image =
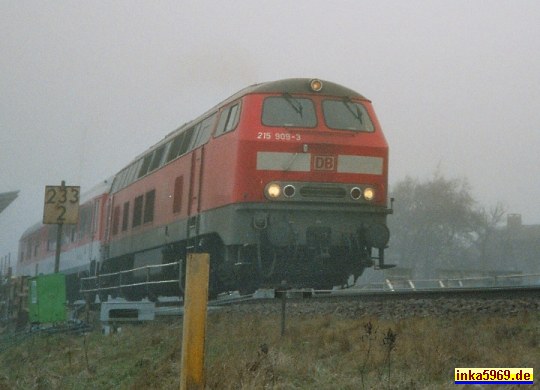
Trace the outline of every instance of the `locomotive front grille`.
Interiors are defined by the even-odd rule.
[[[268,200],[286,202],[324,202],[341,203],[345,202],[353,204],[369,204],[373,199],[375,195],[375,190],[370,184],[338,183],[293,182],[286,182],[274,181],[267,184],[265,188],[265,195]]]
[[[322,186],[318,186],[308,185],[310,186],[305,186],[300,189],[300,195],[305,198],[314,198],[337,199],[342,199],[347,196],[347,192],[344,188],[338,187]]]

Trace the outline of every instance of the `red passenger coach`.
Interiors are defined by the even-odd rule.
[[[289,79],[255,85],[242,90],[195,120],[174,131],[116,175],[111,192],[111,221],[102,273],[153,264],[161,264],[184,259],[188,251],[208,251],[211,255],[211,287],[215,292],[232,289],[251,290],[259,286],[273,286],[284,280],[295,286],[326,287],[344,283],[351,275],[358,276],[376,260],[384,267],[384,250],[390,237],[385,221],[391,210],[387,207],[388,147],[370,101],[353,90],[326,81],[303,79]]]

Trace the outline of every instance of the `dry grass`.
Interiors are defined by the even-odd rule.
[[[534,367],[536,373],[540,373],[539,350],[540,314],[536,313],[503,318],[493,315],[473,315],[456,318],[412,318],[395,321],[364,317],[353,320],[344,320],[330,316],[292,317],[288,319],[286,336],[281,337],[279,318],[229,313],[213,313],[209,316],[206,360],[208,389],[396,389],[461,388],[453,384],[454,367]],[[35,335],[17,346],[6,350],[0,354],[0,389],[179,389],[181,320],[148,324],[123,326],[121,332],[107,336],[97,332],[87,335]]]

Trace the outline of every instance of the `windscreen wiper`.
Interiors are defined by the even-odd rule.
[[[291,106],[300,116],[301,117],[303,117],[303,112],[302,114],[303,108],[302,104],[288,93],[284,93],[283,96],[286,100]]]
[[[363,124],[362,113],[360,110],[359,106],[354,104],[349,98],[345,98],[343,102],[343,103],[351,114],[361,123],[359,124]],[[356,112],[351,108],[350,104],[352,104],[355,106],[356,110]]]

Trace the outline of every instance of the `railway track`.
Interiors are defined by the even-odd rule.
[[[504,314],[510,314],[524,311],[540,313],[540,286],[531,286],[527,287],[461,288],[384,291],[369,291],[352,288],[341,290],[292,289],[284,290],[273,289],[261,290],[249,295],[240,295],[236,292],[228,294],[222,294],[216,299],[208,302],[208,311],[235,312],[269,315],[286,312],[295,315],[308,315],[329,314],[354,318],[365,315],[385,317],[402,317],[457,314],[461,313],[494,312]],[[183,316],[182,302],[177,300],[170,304],[159,302],[152,308],[152,316]],[[130,315],[143,309],[139,303],[120,300],[106,303],[112,312],[119,313],[128,305]],[[109,318],[108,321],[124,321],[127,317],[121,316],[117,318]],[[145,304],[152,304],[147,300]],[[136,316],[129,319],[136,320]]]
[[[540,313],[540,286],[524,287],[470,288],[438,289],[407,291],[368,291],[348,289],[349,290],[322,291],[312,290],[310,294],[304,290],[287,290],[283,298],[283,292],[276,291],[277,298],[263,298],[255,296],[233,297],[209,302],[209,306],[214,308],[218,307],[227,312],[239,312],[247,314],[278,315],[286,304],[287,315],[309,316],[314,315],[329,315],[347,318],[357,318],[365,316],[374,316],[382,318],[397,319],[412,317],[443,316],[456,316],[476,313],[481,314],[516,315],[520,313]]]
[[[286,290],[273,289],[265,290],[259,290],[254,294],[241,296],[235,293],[223,295],[209,302],[208,306],[221,306],[269,301],[283,297],[294,300],[306,299],[317,300],[390,300],[454,298],[465,299],[502,299],[535,298],[540,300],[540,286],[521,286],[517,287],[466,288],[427,289],[415,290],[398,290],[394,291],[380,290],[363,290],[354,288],[339,290],[290,289]]]

